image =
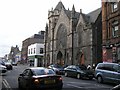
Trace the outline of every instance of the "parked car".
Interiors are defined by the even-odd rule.
[[[0,59],[0,64],[4,66],[5,66],[5,62],[1,60]]]
[[[89,70],[86,70],[88,69],[79,65],[70,65],[64,69],[65,73],[65,76],[75,77],[79,79],[82,78],[86,78],[93,79],[94,75],[93,71]]]
[[[57,74],[64,74],[64,68],[62,66],[55,64],[51,64],[53,65],[49,65],[48,68],[53,69],[56,73]]]
[[[99,83],[108,82],[112,83],[116,83],[119,84],[120,82],[120,64],[114,63],[100,63],[96,66],[95,71],[95,77]]]
[[[5,66],[7,67],[7,70],[12,70],[13,68],[12,64],[10,63],[12,62],[5,62]]]
[[[20,74],[18,78],[18,85],[19,89],[23,90],[21,89],[25,88],[24,89],[26,88],[27,90],[31,89],[33,90],[34,88],[36,89],[40,89],[38,88],[43,89],[52,88],[50,89],[54,88],[58,89],[62,89],[63,85],[62,78],[60,75],[58,75],[51,69],[46,68],[42,67],[30,67],[26,69],[23,71],[24,72]]]
[[[0,75],[2,73],[6,73],[7,71],[7,70],[6,66],[5,66],[1,64],[0,65]]]
[[[12,62],[12,65],[17,66],[17,62]]]

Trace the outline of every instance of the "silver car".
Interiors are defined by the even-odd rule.
[[[120,82],[120,64],[114,63],[100,63],[96,66],[95,71],[95,77],[99,83],[108,82],[112,83],[116,83],[119,84]]]

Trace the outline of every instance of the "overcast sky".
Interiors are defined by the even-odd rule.
[[[78,13],[82,8],[82,12],[87,14],[88,13],[96,9],[101,7],[101,0],[0,0],[0,57],[6,55],[4,54],[8,54],[10,51],[11,46],[14,46],[14,48],[17,44],[21,49],[22,43],[22,41],[31,36],[34,34],[35,34],[42,30],[45,30],[46,23],[48,22],[48,10],[51,10],[52,7],[55,8],[59,1],[63,1],[62,2],[66,9],[67,9],[71,10],[74,3],[75,9]]]

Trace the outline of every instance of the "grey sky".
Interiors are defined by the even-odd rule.
[[[81,8],[83,13],[88,13],[100,7],[101,7],[101,0],[0,0],[0,57],[5,55],[9,53],[11,46],[15,46],[18,45],[21,49],[22,41],[36,33],[37,33],[41,30],[45,30],[45,26],[48,21],[47,17],[48,15],[48,10],[51,10],[52,7],[55,8],[59,1],[63,1],[62,2],[66,9],[67,9],[71,10],[74,3],[75,9],[78,13],[79,12]]]

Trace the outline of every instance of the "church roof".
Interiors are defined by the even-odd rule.
[[[62,8],[65,9],[65,8],[62,2],[60,1],[57,5],[54,10],[59,10],[59,12]]]
[[[72,11],[66,10],[65,11],[65,12],[69,19],[71,18],[71,15]],[[75,14],[75,18],[79,18],[79,13],[77,11]]]
[[[97,19],[102,10],[103,9],[99,8],[87,14],[81,13],[85,21],[86,22],[90,22],[95,23],[95,22]],[[75,17],[78,21],[79,20],[80,14],[80,13],[75,11],[74,4],[72,10],[70,11],[71,10],[66,10],[62,2],[60,1],[57,5],[54,10],[59,10],[60,12],[63,8],[65,12],[69,19],[72,17],[71,14],[74,10],[75,16]]]
[[[90,15],[90,22],[93,22],[94,23],[97,19],[102,10],[103,9],[99,8],[87,14],[89,17]]]

